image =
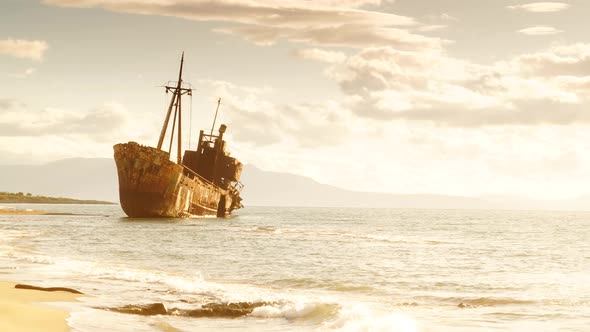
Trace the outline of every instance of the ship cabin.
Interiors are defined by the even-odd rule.
[[[206,134],[201,129],[196,151],[189,150],[185,150],[182,162],[184,166],[191,171],[185,171],[185,175],[194,178],[195,174],[201,177],[225,190],[238,189],[234,186],[241,185],[239,181],[241,174],[243,165],[236,158],[230,157],[230,153],[226,151],[226,142],[222,139],[227,126],[223,123],[218,130],[218,135]]]

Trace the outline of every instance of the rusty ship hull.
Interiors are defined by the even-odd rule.
[[[156,147],[145,146],[134,142],[115,144],[114,149],[114,157],[118,171],[120,204],[125,213],[130,217],[139,218],[145,217],[184,218],[194,216],[210,216],[224,217],[233,211],[242,207],[240,193],[243,186],[239,181],[243,164],[235,158],[230,156],[224,136],[227,126],[221,123],[217,134],[213,134],[221,99],[218,99],[213,125],[209,134],[200,129],[197,147],[189,146],[183,153],[182,130],[182,95],[191,96],[193,89],[182,80],[184,57],[184,51],[180,63],[178,79],[174,84],[164,85],[166,93],[172,94]],[[174,141],[176,141],[176,162],[171,161],[171,154]],[[168,130],[170,130],[168,151],[164,151],[164,143]]]
[[[205,216],[209,215],[221,217],[229,214],[235,209],[240,207],[240,196],[235,192],[223,189],[192,172],[184,166],[170,161],[169,153],[152,147],[140,145],[134,142],[115,144],[114,149],[114,157],[118,171],[120,204],[125,213],[130,217],[136,218],[155,217],[184,218],[192,216]]]

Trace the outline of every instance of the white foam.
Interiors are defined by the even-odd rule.
[[[49,264],[55,264],[55,260],[51,257],[42,255],[26,254],[13,254],[13,258],[16,258],[17,260],[24,261],[32,263]]]
[[[281,308],[268,305],[267,306],[263,306],[256,308],[252,311],[251,316],[255,317],[268,318],[278,318],[283,316],[283,312]]]
[[[269,318],[284,318],[288,320],[315,318],[322,321],[333,317],[333,315],[338,311],[338,305],[320,302],[290,302],[275,306],[268,305],[256,308],[253,311],[250,315],[254,317]]]
[[[261,233],[276,234],[283,234],[283,230],[280,228],[268,226],[257,226],[250,228],[246,229],[247,232]]]
[[[190,294],[209,297],[224,302],[230,302],[285,301],[286,297],[269,290],[243,284],[221,283],[206,281],[200,273],[196,272],[191,275],[170,273],[161,271],[136,268],[115,264],[107,265],[99,263],[38,255],[20,255],[17,259],[35,263],[52,264],[51,269],[53,274],[70,278],[74,277],[83,280],[115,280],[133,283],[137,283],[143,288],[146,284],[159,285],[169,290],[179,293],[179,296]]]
[[[25,261],[36,263],[44,263],[48,261],[47,256],[32,255],[22,249],[23,244],[29,245],[28,238],[37,237],[43,234],[41,232],[33,230],[24,230],[18,229],[2,228],[0,231],[0,257],[9,258],[9,259]]]
[[[379,314],[361,305],[357,305],[341,310],[339,315],[335,320],[324,323],[321,330],[328,331],[354,332],[361,331],[365,331],[378,332],[382,331],[393,332],[418,332],[416,321],[412,318],[400,313],[393,313]]]
[[[2,228],[0,234],[0,239],[3,241],[14,241],[20,239],[32,237],[36,237],[42,235],[42,233],[38,231],[30,230],[13,229],[7,228]]]
[[[133,287],[133,283],[138,283],[142,288],[146,284],[159,285],[168,290],[176,292],[181,296],[191,294],[208,297],[225,302],[284,301],[286,297],[271,291],[248,285],[227,283],[217,283],[204,280],[203,276],[197,272],[191,275],[170,273],[166,272],[131,267],[118,264],[111,264],[71,259],[64,257],[54,257],[15,251],[13,247],[0,248],[0,257],[6,257],[14,260],[47,265],[44,270],[54,276],[61,276],[68,279],[87,280],[114,280],[130,282],[129,286]],[[23,234],[19,232],[14,232],[13,237],[19,237]]]

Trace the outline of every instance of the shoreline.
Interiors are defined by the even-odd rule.
[[[71,213],[65,213],[53,212],[37,210],[30,210],[10,209],[0,208],[0,216],[5,215],[75,215]]]
[[[67,323],[67,318],[71,315],[68,311],[47,305],[47,303],[56,302],[75,302],[80,297],[85,295],[59,291],[51,292],[39,290],[21,289],[15,289],[17,283],[8,281],[0,281],[0,331],[28,332],[31,331],[45,331],[54,332],[71,330]]]

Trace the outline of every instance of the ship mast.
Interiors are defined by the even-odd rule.
[[[158,149],[162,149],[163,142],[167,131],[172,110],[174,107],[175,114],[173,122],[174,122],[170,139],[171,146],[174,138],[174,127],[176,124],[176,118],[178,118],[178,129],[177,146],[178,150],[177,155],[177,164],[182,164],[182,114],[181,116],[182,109],[181,96],[185,94],[192,95],[192,89],[188,88],[182,88],[182,77],[184,58],[184,51],[181,57],[181,61],[178,79],[176,86],[165,86],[167,94],[169,91],[173,94],[168,108],[164,123],[162,128],[157,147]]]
[[[218,98],[217,105],[217,106],[214,119],[211,130],[210,135],[211,137],[213,134],[213,132],[215,125],[218,113],[220,104],[221,102],[221,98]]]

